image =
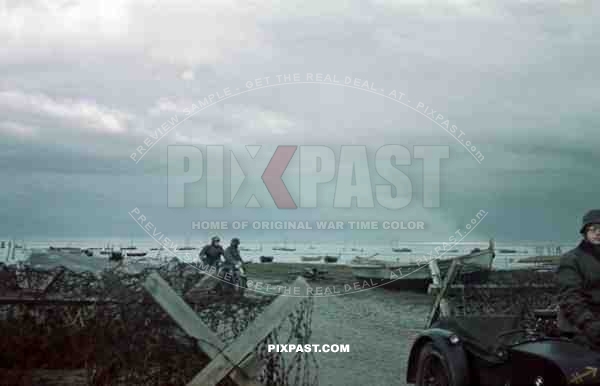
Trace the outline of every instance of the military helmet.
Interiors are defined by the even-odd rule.
[[[211,239],[212,242],[220,242],[220,238],[217,236],[213,236]]]
[[[240,242],[239,238],[233,238],[231,241],[232,244],[240,244]]]
[[[582,222],[582,227],[580,231],[580,233],[585,234],[586,231],[588,226],[592,224],[600,224],[600,209],[594,209],[596,210],[591,210],[584,215]]]

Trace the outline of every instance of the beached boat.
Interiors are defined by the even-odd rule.
[[[370,256],[356,256],[351,260],[351,264],[357,265],[368,264],[372,265],[373,264],[389,264],[390,262],[389,260],[377,259],[374,258],[380,254],[376,253]]]
[[[335,263],[339,260],[339,256],[325,256],[324,258],[324,262],[327,263]]]
[[[428,264],[412,262],[406,263],[391,263],[378,260],[371,260],[360,264],[350,264],[353,276],[359,279],[371,280],[389,288],[414,290],[421,291],[426,291],[432,280]],[[495,254],[492,241],[489,248],[484,250],[473,250],[470,254],[456,257],[436,259],[442,276],[445,276],[453,260],[458,259],[462,260],[463,265],[461,271],[461,276],[464,280],[473,281],[478,281],[486,278],[490,271]]]
[[[47,250],[54,252],[59,252],[71,254],[82,254],[83,252],[84,251],[80,248],[70,247],[56,247],[50,246]]]
[[[322,256],[302,256],[301,259],[301,261],[306,262],[316,262],[322,260]]]
[[[268,263],[273,262],[274,258],[273,256],[261,256],[260,258],[260,262],[263,263]]]

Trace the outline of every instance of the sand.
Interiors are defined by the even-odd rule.
[[[350,353],[315,353],[319,366],[319,378],[321,386],[369,385],[376,386],[405,385],[406,369],[410,348],[416,336],[423,328],[433,301],[432,297],[422,293],[393,291],[380,288],[375,288],[364,291],[351,293],[340,296],[316,297],[314,303],[312,331],[312,344],[350,344]],[[305,267],[316,267],[328,271],[331,280],[308,283],[314,286],[340,286],[357,281],[352,277],[350,268],[342,265],[296,264],[274,264],[251,264],[248,268],[249,277],[254,280],[276,280],[286,277],[293,277],[291,273],[300,271]]]

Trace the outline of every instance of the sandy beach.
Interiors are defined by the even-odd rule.
[[[350,353],[319,353],[315,354],[319,364],[319,381],[322,386],[364,385],[382,386],[397,385],[405,385],[406,368],[410,347],[415,337],[425,324],[427,315],[433,302],[433,298],[427,294],[421,293],[394,291],[381,288],[373,288],[368,290],[339,296],[317,297],[314,302],[312,342],[316,344],[350,344]],[[350,267],[336,264],[292,264],[275,263],[271,264],[252,264],[248,266],[248,277],[255,280],[277,280],[308,267],[314,267],[327,272],[332,279],[308,283],[315,287],[337,286],[342,288],[345,284],[357,282],[352,276]]]

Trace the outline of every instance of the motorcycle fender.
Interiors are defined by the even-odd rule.
[[[431,342],[443,353],[448,363],[452,375],[452,379],[459,384],[469,385],[469,367],[466,352],[460,340],[456,343],[451,343],[450,338],[456,334],[448,330],[433,328],[435,329],[429,329],[421,333],[417,338],[411,349],[406,377],[407,383],[415,383],[419,358],[421,350],[426,343]]]

